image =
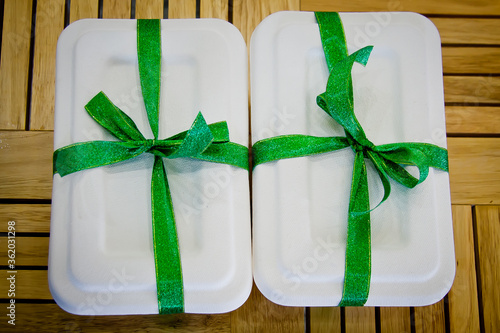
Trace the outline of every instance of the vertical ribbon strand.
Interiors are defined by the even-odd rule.
[[[162,157],[155,156],[151,187],[153,236],[156,273],[157,292],[159,313],[163,314],[184,312],[183,281],[178,240],[171,196],[166,173],[164,167]]]
[[[152,211],[152,222],[158,305],[160,314],[184,312],[184,304],[182,272],[176,225],[171,196],[166,173],[162,158],[155,155],[151,187]],[[137,33],[138,63],[142,93],[150,125],[155,138],[158,139],[158,125],[161,69],[161,22],[157,20],[137,20]]]

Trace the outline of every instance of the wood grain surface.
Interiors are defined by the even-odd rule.
[[[127,1],[119,0],[103,0],[103,15],[102,13],[103,18],[125,19],[129,19],[131,16],[131,2]]]
[[[311,333],[320,333],[337,332],[341,332],[342,326],[341,313],[341,309],[337,307],[311,307],[310,310],[310,325]]]
[[[228,4],[227,0],[200,0],[200,18],[218,18],[227,21],[229,13],[228,10]]]
[[[472,138],[448,137],[449,167],[450,180],[452,203],[457,204],[500,204],[500,169],[500,138]]]
[[[88,18],[97,18],[99,10],[99,0],[72,0],[70,3],[70,24],[78,20]]]
[[[4,221],[16,221],[16,232],[20,232],[25,233],[29,232],[36,233],[48,233],[50,229],[50,224],[51,204],[0,204],[0,221],[2,222],[0,225],[0,232],[8,232],[8,225]]]
[[[55,61],[57,40],[64,27],[65,0],[37,0],[36,19],[35,43],[33,69],[32,94],[30,121],[30,130],[53,130],[54,117],[55,85]]]
[[[472,206],[452,206],[455,247],[456,269],[455,281],[448,295],[450,324],[450,332],[477,332],[480,330],[479,319],[479,311],[477,295],[477,287],[474,251],[474,240],[473,229]]]
[[[454,15],[458,14],[479,15],[496,15],[500,14],[500,3],[495,1],[487,0],[464,1],[448,0],[437,1],[429,0],[411,1],[413,0],[393,0],[375,1],[355,0],[334,2],[329,0],[301,0],[301,10],[310,11],[342,11],[346,12],[387,11],[411,11],[426,14],[441,14]]]
[[[414,319],[415,333],[425,333],[429,332],[438,333],[446,333],[445,318],[444,300],[443,300],[435,304],[429,306],[419,307],[414,307]]]
[[[338,1],[320,0],[99,0],[5,0],[0,2],[2,20],[0,59],[0,234],[0,265],[7,277],[7,221],[16,221],[16,313],[17,327],[8,327],[5,321],[0,323],[0,332],[170,332],[416,332],[500,332],[500,251],[500,34],[500,2],[493,0],[460,1],[366,0]],[[55,75],[55,52],[57,39],[65,24],[81,19],[102,17],[119,19],[140,18],[178,18],[213,17],[232,21],[248,44],[254,28],[268,15],[279,10],[387,11],[415,11],[425,15],[435,24],[441,35],[451,188],[456,260],[456,280],[446,298],[431,306],[411,308],[311,308],[279,306],[266,299],[255,286],[247,302],[240,308],[230,313],[217,315],[77,316],[64,312],[53,301],[48,287],[47,270],[51,196]],[[7,302],[8,279],[0,279],[0,302]]]
[[[48,262],[48,255],[49,237],[16,237],[16,265],[23,266],[47,266]],[[4,237],[0,237],[0,248],[7,248],[8,244],[8,239]],[[8,258],[7,252],[2,251],[0,254],[0,262],[7,262]]]
[[[411,332],[411,315],[410,308],[406,307],[380,307],[380,322],[381,332]]]
[[[196,18],[196,0],[169,0],[168,6],[168,18],[176,19],[189,18]]]
[[[493,134],[500,134],[500,107],[462,106],[446,106],[446,118],[447,134],[472,134],[476,135]]]
[[[345,310],[345,329],[346,333],[356,333],[360,332],[367,333],[376,333],[375,311],[375,307],[346,307]]]
[[[137,19],[163,19],[163,14],[164,4],[163,0],[136,0],[135,17]]]
[[[30,51],[32,11],[32,0],[6,0],[4,3],[4,8],[1,57],[0,64],[0,129],[25,129],[26,115]]]
[[[70,314],[64,311],[55,304],[17,304],[17,310],[18,321],[17,324],[18,328],[23,328],[23,332],[45,332],[49,333],[56,332],[91,332],[95,333],[116,332],[148,332],[157,333],[162,332],[197,333],[208,332],[227,333],[231,332],[230,314],[202,315],[183,314],[158,316],[158,315],[112,316],[78,316]]]
[[[477,256],[479,263],[482,308],[483,314],[483,325],[485,332],[492,333],[500,331],[500,291],[498,287],[500,278],[500,206],[477,206],[476,211],[477,215],[476,220],[477,246]]]
[[[231,331],[239,333],[264,332],[290,333],[295,332],[300,333],[304,332],[305,327],[304,318],[304,308],[300,307],[284,307],[273,303],[265,298],[260,292],[254,284],[249,298],[245,304],[231,313]]]

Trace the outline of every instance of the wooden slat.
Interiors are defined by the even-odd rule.
[[[52,130],[54,119],[55,83],[55,61],[57,40],[64,27],[65,0],[37,0],[36,19],[35,42],[33,69],[32,96],[30,120],[30,130]]]
[[[475,47],[442,47],[443,65],[443,72],[446,73],[461,74],[466,73],[489,74],[496,74],[500,73],[500,62],[497,60],[500,59],[500,47],[483,47],[479,48]]]
[[[52,299],[52,296],[49,291],[48,282],[47,270],[18,270],[15,274],[15,299]],[[0,279],[0,288],[5,291],[9,290],[10,281],[6,279],[7,275],[7,271],[4,271],[3,278]],[[8,299],[7,293],[0,293],[0,299]]]
[[[310,323],[311,333],[322,333],[337,332],[341,332],[341,309],[337,307],[314,307],[310,309]]]
[[[381,307],[380,312],[381,332],[411,332],[411,325],[410,308],[396,307]]]
[[[0,204],[0,232],[7,232],[8,228],[6,221],[16,221],[15,228],[16,232],[49,232],[50,226],[50,222],[51,206],[48,204]]]
[[[500,134],[500,107],[487,107],[481,106],[477,107],[459,106],[446,106],[446,119],[447,133],[487,134]]]
[[[71,23],[77,20],[87,18],[97,18],[99,9],[99,0],[72,0],[70,8],[70,21]]]
[[[375,311],[375,307],[346,307],[345,310],[345,329],[346,333],[357,333],[364,332],[374,333],[376,332]]]
[[[435,333],[446,333],[445,323],[444,304],[444,300],[442,300],[435,304],[429,306],[421,307],[414,307],[414,317],[415,333],[426,333],[430,332]]]
[[[275,12],[285,10],[300,10],[300,0],[277,0],[273,1],[259,0],[233,0],[233,23],[241,32],[248,46],[252,32],[259,23],[267,16]]]
[[[163,14],[164,4],[163,0],[136,0],[135,17],[137,19],[163,19]]]
[[[53,134],[51,131],[4,131],[0,133],[0,183],[1,185],[0,198],[43,199],[51,199],[52,175],[52,168]]]
[[[228,20],[228,0],[200,0],[200,18],[217,18],[225,20]]]
[[[304,332],[304,308],[298,307],[283,307],[275,304],[266,299],[254,285],[250,296],[246,303],[236,310],[231,313],[231,332],[235,333],[256,332],[262,332],[291,333],[295,332],[300,333]]]
[[[476,220],[478,251],[477,256],[479,259],[479,265],[481,281],[481,294],[485,333],[492,333],[500,331],[500,292],[498,287],[500,284],[500,206],[488,206],[484,207],[478,206],[476,209]]]
[[[131,15],[131,2],[122,0],[103,0],[103,18],[129,19]]]
[[[182,19],[183,18],[196,18],[196,0],[169,0],[168,7],[168,18]]]
[[[500,4],[498,1],[486,0],[477,0],[470,2],[466,1],[448,0],[437,1],[431,0],[422,0],[418,1],[406,0],[378,0],[373,1],[359,0],[355,0],[339,2],[328,0],[301,0],[301,10],[310,11],[331,11],[348,12],[352,11],[356,12],[379,11],[410,11],[431,14],[452,14],[485,15],[500,15]]]
[[[500,77],[488,76],[444,76],[444,84],[445,102],[451,103],[455,103],[474,106],[475,105],[486,103],[491,103],[500,104]]]
[[[453,219],[456,265],[456,273],[453,285],[448,295],[450,326],[450,332],[477,332],[480,330],[479,323],[479,317],[474,250],[474,243],[472,217],[472,206],[458,206],[454,205],[452,208],[453,214]]]
[[[451,44],[500,45],[500,20],[492,18],[430,18],[439,30],[441,37],[441,42],[444,44]]]
[[[196,332],[213,332],[226,333],[230,332],[230,314],[205,315],[185,314],[163,315],[106,316],[77,316],[66,312],[60,308],[55,304],[16,304],[16,327],[11,331],[24,332],[38,332],[42,333],[63,332],[93,332],[97,333],[106,332],[168,332],[173,331],[181,333]],[[8,326],[2,322],[3,327]]]
[[[500,138],[448,138],[451,197],[453,204],[500,204],[500,161]]]
[[[28,265],[31,266],[47,266],[48,262],[48,255],[49,237],[18,237],[15,238],[15,262],[16,266]],[[0,249],[7,249],[8,243],[8,237],[0,237]],[[0,251],[0,262],[7,264],[8,256],[7,251]]]
[[[31,34],[32,4],[32,0],[6,0],[4,4],[4,11],[0,68],[0,129],[24,129],[26,120],[27,93]]]

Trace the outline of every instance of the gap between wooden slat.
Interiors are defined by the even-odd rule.
[[[0,129],[24,129],[26,124],[26,113],[29,70],[31,37],[32,13],[32,0],[6,0],[4,6],[4,12],[2,38],[2,49],[0,65]]]
[[[498,287],[500,283],[500,206],[475,206],[476,220],[476,228],[477,256],[479,265],[478,267],[480,279],[481,295],[480,299],[482,302],[481,306],[483,318],[483,328],[485,333],[491,333],[500,332],[500,292]]]

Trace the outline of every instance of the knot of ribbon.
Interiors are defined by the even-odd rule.
[[[152,223],[156,280],[159,314],[184,312],[184,297],[181,262],[173,206],[166,172],[162,158],[190,158],[231,165],[248,170],[248,148],[230,141],[227,123],[223,121],[208,125],[200,111],[190,129],[165,139],[158,139],[161,62],[161,27],[160,20],[137,20],[137,38],[138,64],[142,93],[150,127],[155,139],[145,139],[131,118],[110,101],[104,93],[100,92],[88,102],[85,108],[91,117],[120,141],[92,141],[75,143],[58,149],[53,154],[53,171],[63,177],[74,172],[116,163],[130,159],[145,153],[155,155],[151,181],[151,197]]]
[[[252,147],[254,167],[260,164],[281,159],[298,157],[330,152],[351,146],[355,154],[348,214],[345,272],[342,298],[338,306],[361,306],[365,304],[369,293],[371,273],[371,247],[370,212],[375,209],[389,197],[391,189],[389,178],[409,188],[413,188],[427,178],[430,166],[448,172],[448,155],[445,149],[431,144],[410,142],[375,145],[369,140],[354,113],[354,103],[351,70],[355,62],[365,66],[374,46],[368,46],[348,55],[343,26],[338,13],[328,12],[315,12],[319,28],[325,57],[330,74],[327,82],[326,91],[317,97],[317,105],[342,126],[345,132],[346,137],[319,137],[304,135],[288,135],[273,137],[256,142]],[[367,174],[365,159],[370,160],[380,178],[384,188],[384,196],[374,209],[370,209]],[[418,179],[409,173],[403,166],[417,166],[419,173]]]

